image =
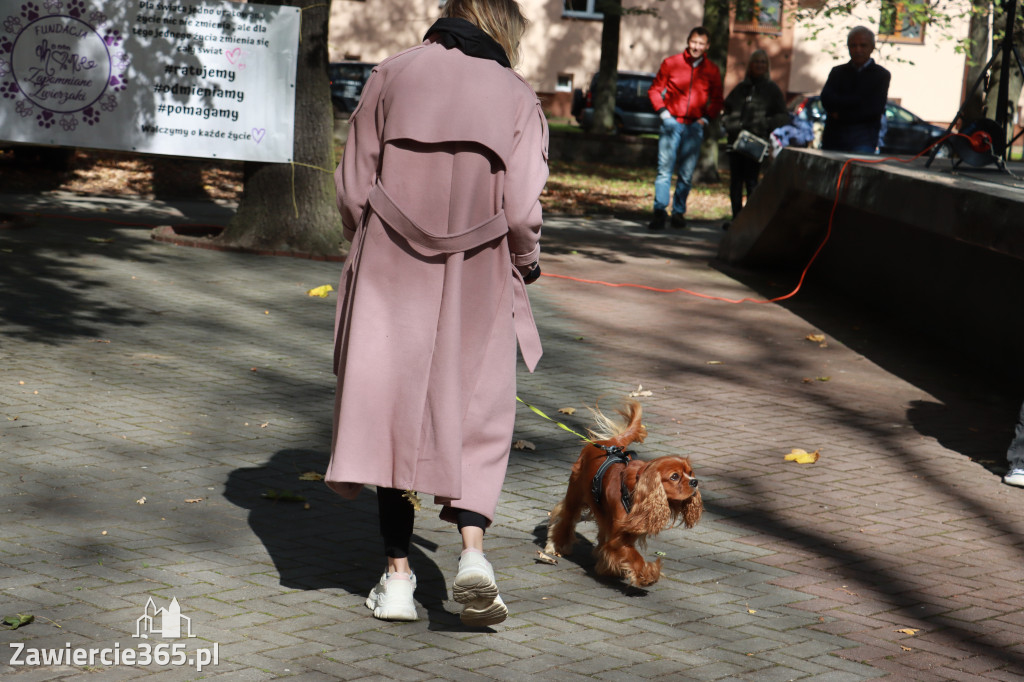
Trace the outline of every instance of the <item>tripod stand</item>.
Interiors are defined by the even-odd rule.
[[[1017,0],[1005,0],[1001,3],[1006,13],[1006,25],[999,50],[995,51],[975,82],[944,134],[949,136],[958,121],[963,118],[963,111],[982,83],[989,74],[996,59],[1001,57],[999,86],[997,92],[995,120],[981,119],[970,123],[968,127],[972,127],[977,140],[967,140],[962,137],[951,138],[951,145],[957,152],[961,161],[973,165],[985,165],[994,161],[1001,170],[1005,170],[1005,162],[1013,143],[1024,131],[1008,140],[1007,128],[1012,122],[1009,100],[1009,77],[1011,56],[1015,58],[1018,69],[1024,74],[1024,62],[1012,39],[1017,9]],[[939,150],[937,146],[930,153],[925,168],[929,168]]]

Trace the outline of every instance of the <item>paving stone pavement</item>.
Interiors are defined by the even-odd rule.
[[[390,624],[373,619],[362,603],[382,568],[373,494],[347,503],[301,474],[325,470],[333,388],[330,364],[334,298],[309,298],[307,289],[338,280],[340,264],[177,247],[149,240],[150,225],[225,218],[230,207],[48,195],[0,197],[0,210],[36,214],[0,232],[0,484],[4,512],[0,551],[0,615],[33,614],[34,623],[0,633],[0,675],[21,679],[410,680],[1024,680],[1024,491],[1002,485],[997,474],[1019,403],[993,372],[956,366],[941,350],[813,286],[782,304],[733,304],[691,296],[546,277],[530,289],[546,352],[536,373],[519,372],[519,396],[578,431],[588,426],[587,405],[613,406],[641,385],[649,438],[638,450],[644,458],[679,452],[693,458],[708,509],[696,529],[670,529],[650,541],[647,553],[665,559],[662,581],[643,591],[595,576],[590,552],[595,527],[583,523],[577,552],[552,566],[536,560],[549,510],[561,495],[581,443],[521,406],[515,435],[537,449],[513,450],[501,504],[486,544],[511,616],[495,628],[464,629],[448,591],[459,557],[455,533],[439,521],[428,497],[419,516],[412,561],[419,577],[419,622]],[[550,217],[545,228],[543,266],[549,274],[738,298],[778,295],[791,289],[795,275],[733,272],[712,262],[720,230],[710,223],[650,236],[638,222]],[[148,599],[164,610],[176,599],[194,637],[144,639]],[[36,656],[115,647],[122,658],[44,665]],[[172,656],[186,665],[127,663],[126,651]],[[821,452],[815,465],[783,461],[795,447]]]

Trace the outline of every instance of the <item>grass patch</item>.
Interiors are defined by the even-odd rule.
[[[550,175],[541,200],[546,212],[570,215],[609,215],[629,219],[646,218],[652,210],[656,169],[652,167],[626,167],[595,163],[552,161],[550,165]],[[720,183],[694,185],[688,198],[687,218],[699,220],[718,220],[727,218],[731,213],[725,177]]]

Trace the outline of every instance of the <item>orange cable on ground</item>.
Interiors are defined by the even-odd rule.
[[[819,255],[831,236],[833,220],[838,206],[843,177],[849,165],[854,162],[860,162],[874,164],[890,161],[909,163],[928,153],[932,148],[943,143],[946,139],[956,136],[971,138],[958,133],[952,133],[937,140],[913,157],[906,159],[895,157],[873,158],[850,158],[842,166],[837,179],[835,196],[830,213],[825,236],[802,271],[794,289],[786,294],[768,299],[758,299],[750,298],[734,299],[701,293],[683,288],[664,289],[632,283],[613,283],[597,280],[591,280],[550,273],[542,273],[542,276],[616,288],[621,287],[634,288],[661,293],[685,293],[699,298],[736,304],[745,302],[761,304],[772,303],[788,299],[796,295],[802,287],[808,271]]]

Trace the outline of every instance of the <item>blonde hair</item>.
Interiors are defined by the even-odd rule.
[[[518,64],[520,56],[520,41],[529,23],[522,13],[520,6],[516,0],[447,0],[441,11],[441,16],[447,18],[462,18],[477,26],[498,43],[504,50],[513,68]]]

